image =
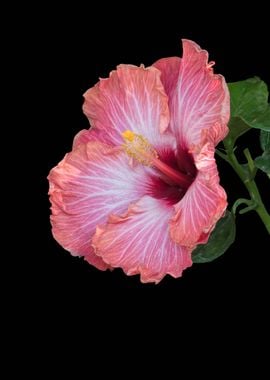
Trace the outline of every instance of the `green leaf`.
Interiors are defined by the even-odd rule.
[[[260,136],[260,144],[263,151],[264,151],[262,155],[256,158],[254,161],[255,166],[267,174],[270,179],[270,132],[267,132],[262,130]]]
[[[255,166],[267,174],[269,177],[270,179],[270,151],[266,151],[259,157],[258,157],[254,160]]]
[[[226,136],[226,141],[233,147],[237,138],[244,134],[245,133],[250,129],[249,125],[248,125],[239,117],[231,117],[230,121],[229,122],[229,133],[227,137]]]
[[[265,110],[264,112],[263,112],[253,121],[251,126],[254,128],[255,128],[270,132],[270,105],[268,105]]]
[[[255,124],[258,116],[262,113],[264,113],[268,105],[268,94],[267,85],[261,80],[257,76],[243,81],[228,83],[230,93],[231,101],[231,117],[240,117],[249,124]]]
[[[234,216],[227,209],[225,216],[218,221],[215,228],[212,232],[207,243],[203,245],[198,245],[196,249],[192,253],[192,261],[195,263],[203,263],[210,262],[214,260],[220,256],[225,253],[225,252],[234,241],[236,232]]]
[[[261,147],[263,151],[270,152],[270,132],[269,132],[262,130],[260,134],[260,141]]]
[[[230,93],[231,107],[231,118],[229,124],[230,131],[225,140],[229,145],[233,146],[237,138],[247,131],[251,128],[255,128],[267,131],[270,131],[270,106],[268,103],[268,92],[267,85],[257,77],[255,77],[243,81],[228,83]]]

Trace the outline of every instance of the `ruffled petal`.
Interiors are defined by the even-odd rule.
[[[197,44],[189,40],[183,40],[183,57],[181,61],[174,58],[163,59],[154,64],[162,73],[161,78],[169,98],[169,106],[171,115],[170,130],[172,130],[178,142],[184,150],[189,148],[195,144],[200,143],[202,131],[215,129],[213,139],[215,145],[225,137],[228,131],[227,125],[230,114],[229,94],[227,86],[223,76],[214,74],[212,68],[213,62],[208,63],[208,53],[200,48]]]
[[[131,170],[127,158],[124,153],[119,150],[97,142],[90,142],[86,144],[81,144],[64,158],[49,174],[50,189],[49,191],[52,211],[51,220],[53,235],[60,244],[74,255],[85,256],[87,261],[100,268],[103,264],[101,259],[95,256],[91,244],[91,239],[98,224],[105,223],[110,213],[122,213],[126,211],[130,202],[137,201],[145,193],[149,179],[143,166],[139,165]]]
[[[161,74],[161,80],[169,100],[171,99],[175,91],[177,82],[179,77],[180,68],[181,62],[181,58],[177,57],[171,57],[167,58],[163,58],[155,62],[153,66],[160,70]]]
[[[169,221],[171,217],[173,209],[160,200],[145,196],[139,201],[131,206],[126,214],[122,216],[111,215],[107,224],[102,226],[98,227],[95,235],[92,241],[97,254],[101,256],[105,262],[114,267],[121,267],[127,275],[141,274],[141,282],[154,282],[158,283],[167,273],[174,277],[180,277],[184,269],[192,265],[190,249],[179,245],[172,241],[169,235]]]
[[[93,127],[103,131],[103,132],[114,146],[123,143],[121,133],[126,130],[130,130],[147,138],[149,142],[156,147],[164,144],[171,139],[169,136],[161,136],[160,131],[164,132],[168,126],[169,118],[168,100],[160,79],[160,71],[153,67],[146,68],[127,65],[119,65],[116,71],[112,71],[108,79],[101,79],[96,86],[90,89],[84,94],[85,100],[83,109],[90,122]]]
[[[103,132],[94,128],[87,129],[89,130],[84,129],[78,132],[74,137],[72,149],[76,149],[79,145],[88,143],[89,142],[99,142],[103,143],[107,145],[110,145],[110,140],[108,139],[106,134],[102,133]]]
[[[215,150],[213,144],[210,142],[204,145],[198,152],[194,151],[192,152],[195,158],[195,164],[198,170],[197,176],[182,199],[175,206],[175,213],[170,224],[170,231],[172,239],[179,244],[189,247],[194,247],[195,245],[207,242],[210,233],[213,229],[216,223],[222,216],[227,206],[226,195],[225,191],[219,184],[219,177],[214,157]]]
[[[95,266],[97,269],[102,270],[112,269],[108,264],[103,261],[103,259],[95,254],[93,247],[89,247],[91,248],[87,250],[88,253],[84,258],[89,264]]]

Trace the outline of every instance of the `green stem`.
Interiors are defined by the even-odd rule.
[[[257,186],[254,180],[254,166],[253,161],[249,152],[246,148],[244,152],[248,162],[249,169],[248,173],[244,168],[238,161],[236,157],[232,148],[224,141],[224,145],[226,149],[226,161],[229,163],[240,178],[248,191],[250,195],[254,208],[252,207],[257,213],[261,219],[270,235],[270,216],[265,207],[262,200]]]
[[[257,168],[255,167],[254,162],[251,156],[250,152],[248,148],[245,148],[243,152],[247,160],[248,168],[249,166],[250,173],[252,177],[252,179],[255,178],[256,172],[257,172]]]
[[[217,151],[215,151],[217,155],[221,157],[221,158],[229,163],[229,158],[228,160],[227,154],[226,154],[222,152],[218,149],[215,150]]]
[[[238,198],[233,205],[231,210],[234,216],[236,215],[237,208],[241,205],[244,204],[247,206],[238,213],[242,214],[250,210],[255,208],[255,204],[250,200],[243,198]]]

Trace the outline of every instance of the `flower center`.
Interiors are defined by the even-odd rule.
[[[192,177],[186,174],[172,168],[168,165],[160,160],[156,151],[152,145],[148,141],[144,136],[135,133],[129,130],[125,130],[122,134],[124,141],[123,147],[127,155],[142,164],[146,166],[154,167],[162,173],[170,180],[175,184],[179,185],[181,188],[186,189],[190,186],[193,181]]]

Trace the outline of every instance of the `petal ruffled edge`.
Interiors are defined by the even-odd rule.
[[[92,241],[93,246],[97,255],[101,256],[104,261],[113,267],[121,267],[127,275],[131,275],[140,274],[141,282],[153,282],[158,283],[167,273],[176,278],[181,276],[184,269],[192,265],[190,248],[181,246],[172,241],[169,235],[169,225],[168,223],[172,213],[172,208],[167,206],[161,201],[145,195],[141,200],[130,206],[126,214],[121,216],[111,215],[107,224],[98,227]]]
[[[109,78],[101,79],[94,87],[89,89],[84,95],[85,99],[83,110],[93,127],[104,132],[112,145],[118,145],[122,143],[122,138],[121,134],[126,130],[130,130],[147,138],[149,142],[155,146],[162,145],[162,141],[165,137],[161,137],[160,132],[164,132],[168,126],[169,122],[169,116],[168,99],[160,79],[161,74],[159,70],[153,67],[145,68],[143,65],[139,67],[130,65],[119,65],[116,70],[111,72]]]
[[[110,146],[110,140],[106,135],[106,134],[101,131],[96,129],[92,127],[88,130],[84,129],[78,132],[75,136],[73,140],[73,144],[72,149],[73,150],[77,149],[79,145],[83,144],[87,144],[89,142],[99,142],[104,144],[108,146]]]
[[[202,244],[207,242],[211,232],[214,228],[217,221],[223,216],[227,206],[227,196],[225,191],[219,184],[219,177],[214,155],[215,149],[212,143],[208,142],[201,148],[199,152],[194,151],[192,152],[195,158],[195,164],[198,170],[197,176],[180,202],[175,205],[175,213],[170,222],[170,233],[173,240],[179,244],[193,248],[198,244]]]
[[[153,65],[161,71],[161,79],[168,95],[171,118],[169,130],[173,132],[179,144],[185,149],[190,149],[192,145],[200,143],[203,134],[207,131],[211,133],[215,145],[225,137],[228,132],[227,124],[230,116],[230,105],[229,92],[224,77],[219,74],[214,74],[212,67],[215,62],[208,62],[208,52],[191,40],[183,39],[183,56],[181,60],[174,57],[163,59],[158,61]]]
[[[148,183],[151,179],[145,171],[143,167],[139,165],[131,170],[125,153],[118,149],[101,143],[92,141],[85,144],[79,144],[77,148],[65,156],[63,160],[54,168],[50,172],[48,178],[50,185],[49,191],[51,206],[51,220],[53,237],[74,256],[85,256],[87,261],[100,269],[104,269],[105,265],[99,257],[95,257],[91,244],[91,239],[95,232],[97,224],[106,222],[110,213],[122,213],[127,210],[130,202],[134,202],[141,198],[148,189]]]

